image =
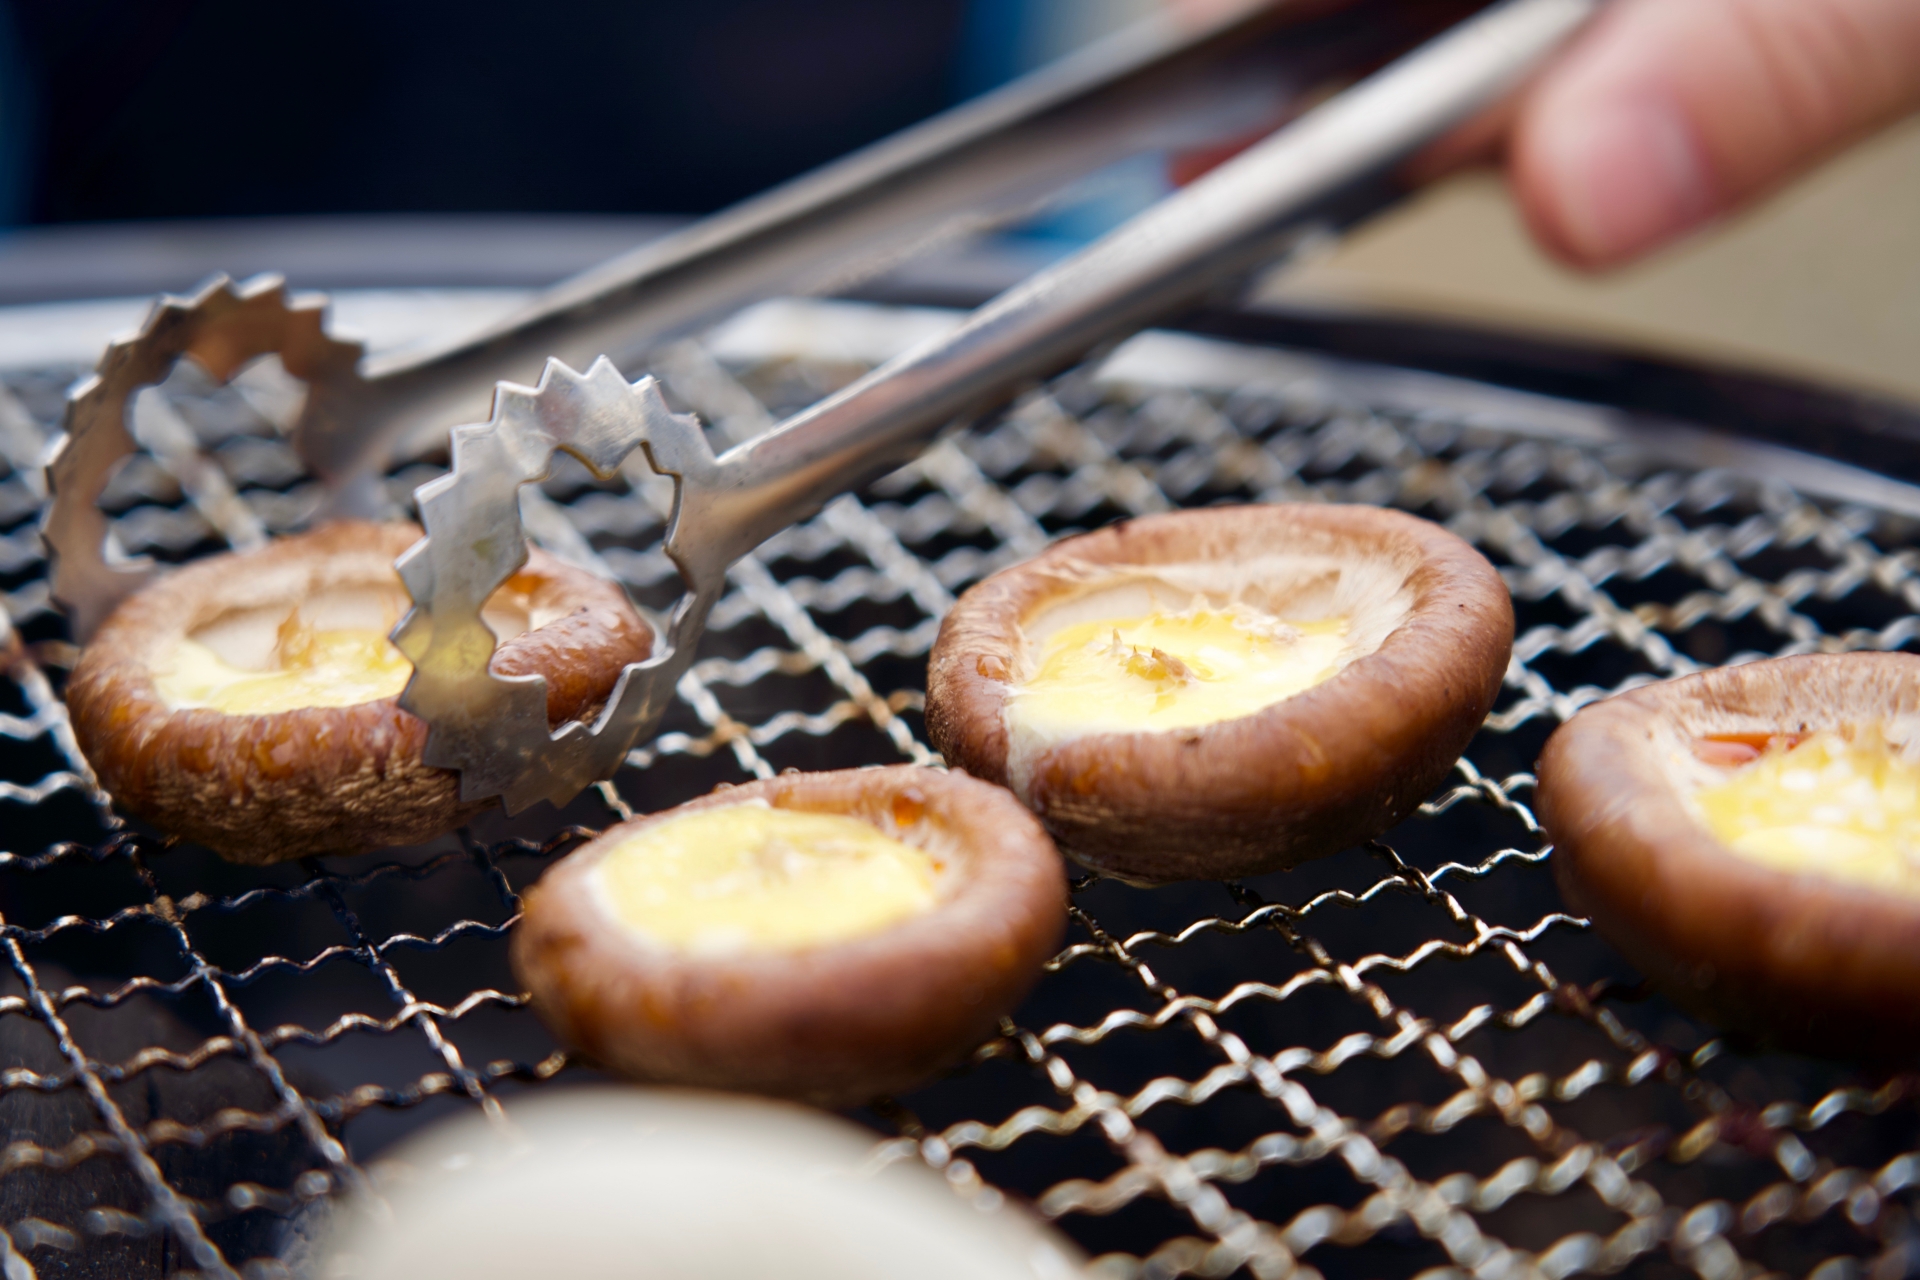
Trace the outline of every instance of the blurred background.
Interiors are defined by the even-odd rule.
[[[144,219],[388,213],[708,213],[971,97],[1149,12],[1156,0],[547,0],[541,6],[440,0],[342,0],[324,5],[264,7],[249,0],[5,0],[0,3],[0,221],[13,225]]]
[[[270,6],[239,0],[0,0],[0,289],[0,305],[185,289],[210,271],[283,270],[297,286],[532,285],[562,277],[692,216],[722,207],[980,93],[1142,17],[1163,0],[555,0],[537,6],[443,0],[334,0],[326,5]],[[1844,155],[1761,210],[1645,265],[1603,280],[1576,277],[1547,262],[1525,238],[1496,174],[1466,174],[1444,183],[1266,288],[1266,305],[1435,314],[1766,368],[1920,398],[1920,127],[1912,122]],[[1117,175],[1100,200],[1022,231],[1026,245],[1064,251],[1165,190],[1165,174],[1151,166]]]

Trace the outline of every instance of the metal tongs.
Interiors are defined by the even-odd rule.
[[[551,341],[538,386],[499,382],[488,422],[453,428],[451,472],[415,491],[426,536],[395,565],[415,604],[392,635],[415,668],[400,704],[429,725],[427,763],[460,771],[462,799],[497,797],[514,813],[543,798],[559,805],[614,771],[663,715],[733,564],[769,537],[912,456],[946,423],[990,407],[1011,389],[1201,298],[1211,289],[1374,212],[1398,196],[1394,172],[1417,151],[1501,98],[1590,17],[1604,0],[1506,0],[1472,17],[1310,111],[1091,245],[978,308],[953,332],[914,348],[762,436],[715,456],[696,418],[671,413],[652,377],[631,384],[604,353],[581,374],[564,361],[580,349],[626,352],[794,281],[796,246],[832,247],[846,232],[819,225],[859,176],[856,216],[910,209],[1020,128],[1198,54],[1248,28],[1245,14],[1186,38],[1119,52],[932,125],[932,137],[906,138],[690,232],[653,257],[625,258],[559,287],[511,326],[398,369],[361,368],[360,349],[325,335],[320,303],[286,300],[277,280],[237,289],[219,281],[193,300],[162,300],[139,335],[116,344],[69,401],[65,438],[48,471],[54,496],[46,524],[56,594],[83,640],[113,606],[158,570],[147,564],[109,563],[99,497],[113,466],[135,448],[124,424],[128,397],[188,353],[221,381],[270,351],[311,388],[294,443],[331,490],[334,513],[365,512],[395,449],[435,413],[473,393],[474,375]],[[609,479],[636,449],[676,493],[664,547],[686,584],[647,661],[627,667],[597,720],[549,729],[543,679],[495,675],[488,667],[495,644],[480,607],[526,559],[518,489],[546,474],[558,449]]]

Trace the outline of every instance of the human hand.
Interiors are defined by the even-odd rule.
[[[1747,206],[1836,150],[1920,106],[1920,0],[1615,0],[1583,35],[1502,114],[1511,184],[1533,235],[1545,248],[1570,264],[1594,270],[1630,261],[1713,219]]]

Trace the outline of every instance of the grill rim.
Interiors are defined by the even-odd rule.
[[[1848,387],[1843,382],[1770,370],[1760,362],[1718,361],[1659,351],[1656,346],[1524,333],[1517,328],[1460,319],[1430,319],[1388,310],[1370,314],[1312,308],[1263,307],[1200,309],[1162,327],[1258,346],[1312,351],[1327,356],[1434,373],[1555,398],[1621,409],[1654,425],[1670,422],[1711,430],[1731,440],[1778,444],[1906,481],[1920,482],[1920,405],[1887,393]]]

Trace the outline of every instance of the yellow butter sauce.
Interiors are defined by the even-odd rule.
[[[1218,609],[1199,607],[1182,612],[1092,621],[1066,626],[1045,639],[1033,676],[1014,688],[1011,714],[1028,726],[1050,736],[1188,728],[1241,717],[1306,690],[1337,673],[1349,625],[1344,617],[1287,623],[1243,604]]]
[[[596,868],[607,904],[620,921],[664,945],[700,953],[794,950],[868,935],[933,906],[940,868],[935,858],[859,819],[843,815],[773,808],[760,801],[690,812],[643,829],[613,848]]]
[[[410,662],[392,645],[384,631],[360,628],[315,630],[303,627],[295,616],[281,626],[272,668],[254,671],[231,664],[209,646],[189,637],[181,639],[155,673],[155,688],[170,708],[210,708],[229,714],[264,714],[308,708],[345,707],[395,696],[403,689],[412,671]]]
[[[1872,886],[1920,893],[1920,769],[1900,758],[1876,729],[1848,736],[1828,729],[1795,741],[1776,739],[1720,782],[1704,788],[1693,798],[1709,829],[1721,842],[1742,855],[1781,870],[1824,874]]]

